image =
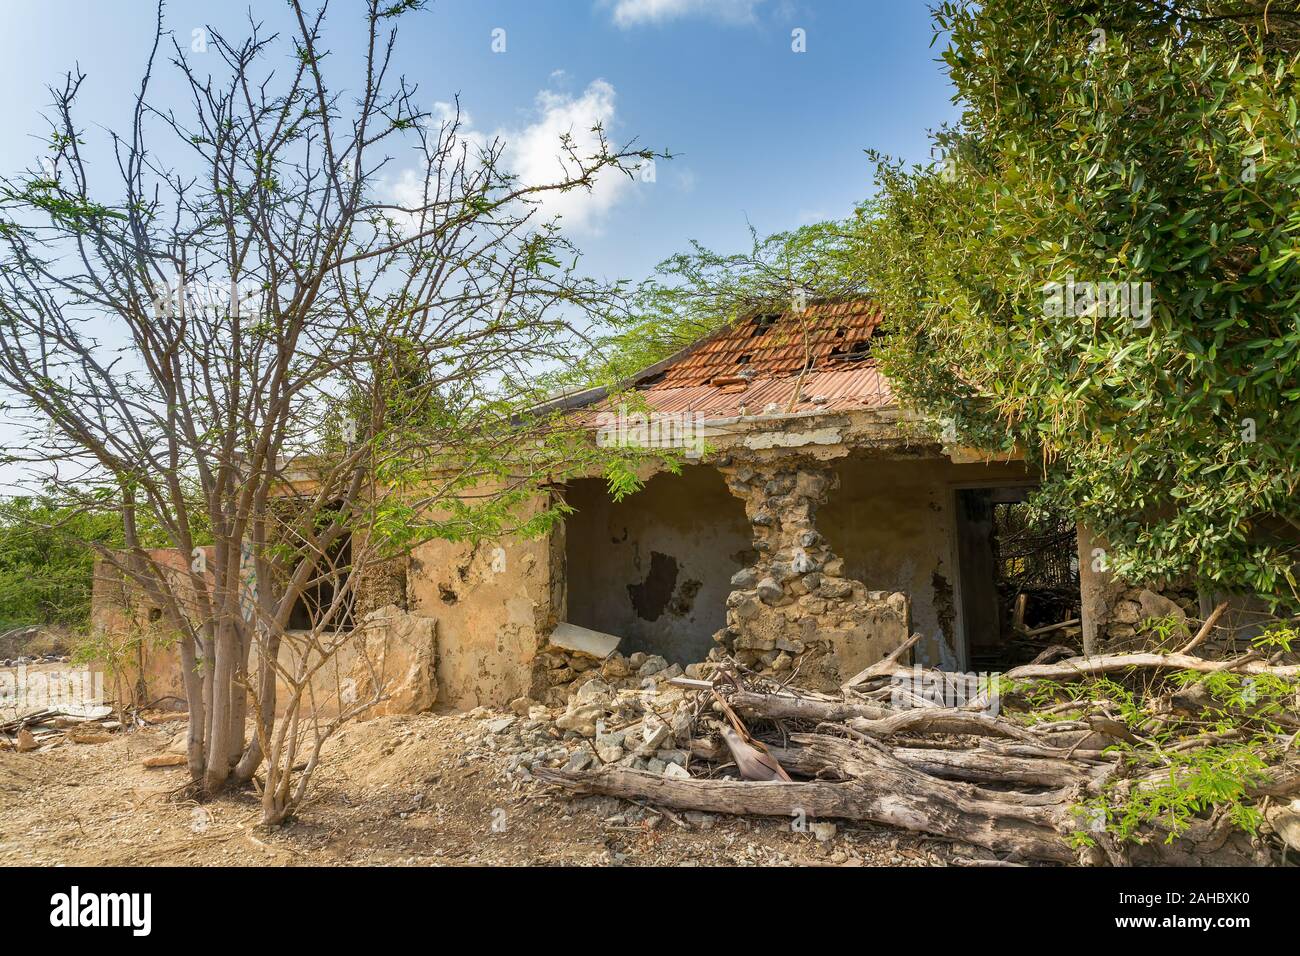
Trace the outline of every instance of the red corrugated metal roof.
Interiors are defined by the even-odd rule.
[[[781,378],[755,378],[744,391],[735,392],[708,385],[687,386],[676,388],[655,387],[639,392],[650,410],[662,412],[701,412],[715,418],[761,414],[775,403],[781,413],[821,410],[834,411],[888,406],[894,402],[887,382],[870,360],[850,368],[808,373],[804,378],[800,391],[803,400],[790,407],[798,379],[797,374]]]
[[[651,410],[662,412],[700,412],[714,418],[761,414],[775,404],[780,412],[839,411],[892,405],[894,400],[888,383],[869,356],[870,341],[880,322],[880,312],[872,302],[811,304],[803,312],[753,316],[725,328],[706,339],[636,387]],[[800,401],[790,406],[798,387]],[[800,371],[809,366],[800,383]]]
[[[752,316],[731,325],[710,337],[666,369],[650,389],[719,384],[713,380],[751,372],[755,378],[779,378],[796,374],[807,364],[819,371],[844,366],[834,357],[866,346],[880,321],[879,309],[867,300],[843,303],[811,304],[802,311]]]

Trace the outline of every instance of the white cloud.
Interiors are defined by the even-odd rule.
[[[649,23],[657,24],[688,17],[708,17],[726,22],[739,23],[753,22],[756,9],[765,0],[602,0],[602,5],[612,8],[612,16],[615,24],[624,29]]]
[[[607,81],[594,80],[578,98],[552,91],[541,91],[537,97],[538,120],[520,130],[506,130],[500,134],[507,144],[504,160],[507,167],[519,175],[524,183],[533,185],[556,181],[564,175],[561,139],[566,133],[570,136],[573,149],[579,157],[592,156],[598,149],[598,141],[593,129],[599,123],[608,134],[616,118],[616,90]],[[544,194],[541,212],[547,216],[560,214],[567,230],[594,231],[603,217],[635,186],[633,180],[616,170],[604,170],[597,178],[592,190],[579,189]]]
[[[519,176],[523,185],[540,185],[558,181],[573,172],[573,161],[565,156],[561,138],[568,134],[571,148],[581,159],[592,156],[599,150],[597,134],[592,129],[599,124],[605,131],[612,149],[620,145],[610,132],[616,121],[616,91],[609,82],[597,78],[578,96],[547,89],[536,94],[534,120],[520,127],[499,129],[490,135],[475,128],[471,116],[462,109],[459,138],[480,149],[496,138],[504,144],[501,167]],[[597,233],[606,214],[636,187],[633,179],[613,168],[599,172],[592,188],[542,193],[536,216],[546,219],[559,215],[565,231]],[[419,170],[407,170],[390,186],[394,199],[404,205],[419,205],[423,178]],[[432,121],[434,125],[452,119],[456,113],[451,103],[434,103]]]

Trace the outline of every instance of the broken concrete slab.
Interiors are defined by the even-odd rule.
[[[621,641],[620,637],[565,622],[559,622],[548,638],[548,642],[553,646],[574,654],[582,654],[603,661],[615,651]]]

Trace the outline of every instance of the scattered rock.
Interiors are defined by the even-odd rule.
[[[164,753],[155,755],[145,758],[142,763],[145,768],[164,768],[181,766],[187,764],[187,759],[185,755],[172,753]]]
[[[659,655],[649,655],[637,670],[637,676],[643,678],[655,675],[664,670],[669,666],[666,659]]]
[[[1300,799],[1296,799],[1287,804],[1275,805],[1266,810],[1266,817],[1279,836],[1292,850],[1300,851]]]
[[[516,717],[502,717],[486,722],[486,728],[490,734],[501,734],[515,722]]]
[[[818,842],[828,842],[834,839],[837,834],[837,825],[831,822],[819,821],[810,824],[810,830]]]
[[[672,735],[669,727],[661,723],[652,724],[645,726],[643,732],[643,745],[639,748],[642,752],[657,751],[668,739]]]
[[[1175,630],[1186,634],[1186,613],[1175,602],[1164,596],[1149,590],[1144,589],[1140,593],[1138,598],[1142,619],[1153,618],[1172,618],[1175,623]]]
[[[590,751],[582,750],[577,750],[571,754],[564,768],[566,771],[573,772],[581,771],[586,769],[593,763],[593,756]]]

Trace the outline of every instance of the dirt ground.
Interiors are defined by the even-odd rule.
[[[34,753],[0,752],[0,866],[93,865],[147,866],[344,865],[945,865],[970,861],[963,848],[890,830],[842,824],[828,841],[794,829],[787,820],[755,820],[698,814],[666,814],[611,798],[572,798],[506,775],[503,759],[484,746],[480,719],[462,714],[385,717],[348,726],[327,746],[312,797],[295,821],[272,830],[257,827],[257,797],[251,791],[200,804],[179,795],[188,778],[184,768],[145,769],[143,758],[167,751],[185,727],[182,716],[96,744],[60,743]]]

